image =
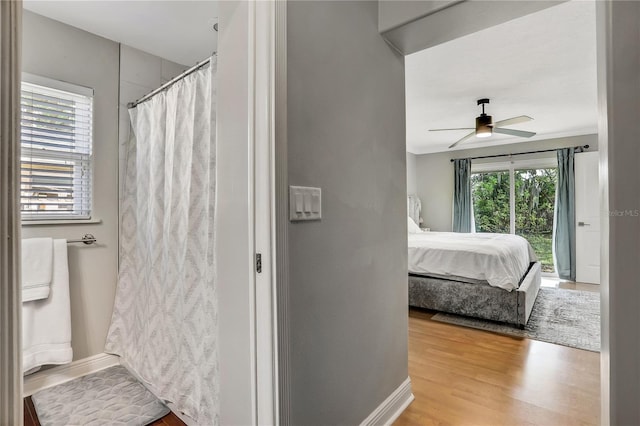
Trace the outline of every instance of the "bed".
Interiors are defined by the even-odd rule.
[[[508,234],[424,232],[410,224],[408,238],[409,284],[409,305],[516,325],[523,328],[528,320],[540,287],[541,279],[541,267],[532,248],[524,238]]]

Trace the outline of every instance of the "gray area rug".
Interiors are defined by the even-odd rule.
[[[114,366],[38,392],[31,395],[41,426],[76,425],[146,425],[168,414],[170,410],[143,385],[122,366]]]
[[[524,330],[513,326],[501,323],[444,313],[439,313],[433,316],[432,320],[504,334],[527,338],[596,352],[600,352],[600,296],[598,292],[592,292],[541,287],[529,320]]]

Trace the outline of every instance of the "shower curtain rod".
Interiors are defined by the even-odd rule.
[[[473,157],[465,158],[470,160],[490,158],[505,157],[511,156],[531,154],[557,151],[559,149],[548,149],[544,150],[532,151],[510,154],[502,154],[482,156]],[[583,146],[579,146],[573,147],[580,152],[584,152],[585,150],[589,148],[589,145],[585,145]],[[451,163],[455,161],[455,159],[450,159]]]
[[[149,93],[141,98],[133,102],[128,103],[127,106],[128,109],[135,108],[138,104],[142,103],[151,98],[162,91],[165,90],[177,82],[196,71],[205,66],[210,62],[213,56],[218,55],[215,51],[212,56],[198,63],[192,67],[188,69],[179,75],[165,83],[158,88]]]

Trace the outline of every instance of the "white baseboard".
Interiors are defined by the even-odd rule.
[[[29,396],[40,390],[54,386],[97,371],[119,364],[119,356],[102,353],[90,357],[74,361],[68,364],[58,366],[45,370],[34,373],[25,377],[24,380],[23,393],[24,397]]]
[[[370,426],[391,425],[414,399],[411,389],[411,381],[408,376],[407,379],[388,397],[362,422],[360,426]]]

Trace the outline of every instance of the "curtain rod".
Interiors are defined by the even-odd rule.
[[[492,158],[503,157],[507,157],[519,155],[534,154],[536,153],[553,152],[563,148],[558,148],[554,149],[550,149],[524,152],[511,154],[501,154],[482,156],[472,157],[466,158],[472,160],[479,159]],[[574,148],[579,152],[583,152],[590,147],[588,144],[583,146],[575,146]],[[450,162],[454,162],[456,159],[450,159]]]
[[[210,62],[213,56],[198,63],[192,67],[188,69],[179,75],[170,80],[151,92],[139,99],[133,102],[128,103],[127,106],[128,109],[135,108],[138,104],[142,103],[151,98],[162,91],[167,89],[174,84],[179,81],[183,79],[194,72],[205,66]],[[217,54],[214,52],[214,56]]]

